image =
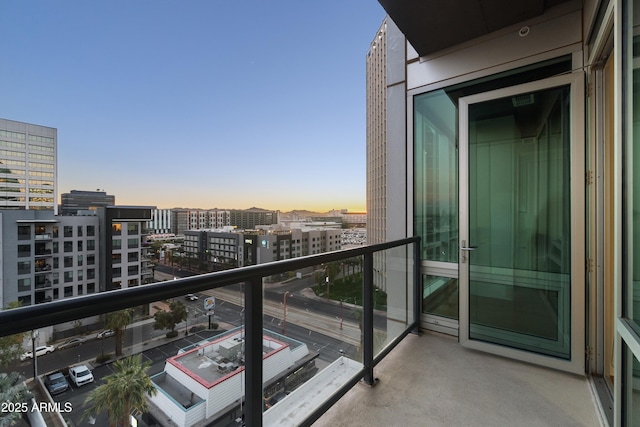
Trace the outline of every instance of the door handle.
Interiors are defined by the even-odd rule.
[[[460,246],[460,250],[462,251],[468,252],[477,249],[477,246],[471,246],[467,247],[466,245],[466,241],[462,240]],[[465,263],[466,261],[466,255],[464,253],[461,253],[460,260],[461,263]]]
[[[460,248],[460,250],[467,251],[472,251],[478,248],[476,247],[478,246],[472,246],[466,247],[466,241],[463,240],[461,243]]]

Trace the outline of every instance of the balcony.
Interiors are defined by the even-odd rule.
[[[143,411],[134,411],[141,421],[154,419],[166,426],[201,425],[223,419],[242,421],[249,426],[374,425],[504,425],[518,419],[518,425],[598,425],[599,418],[588,380],[460,348],[455,339],[431,334],[416,335],[420,314],[421,289],[417,258],[419,238],[410,239],[165,281],[148,285],[66,299],[0,312],[0,337],[38,329],[44,345],[46,335],[68,337],[82,329],[89,339],[83,346],[40,357],[31,372],[31,361],[13,364],[11,370],[39,378],[46,372],[82,362],[92,367],[98,384],[119,350],[114,338],[97,339],[95,331],[104,328],[99,315],[130,308],[141,315],[129,324],[120,339],[122,355],[142,354],[153,362],[147,372],[157,391]],[[186,319],[179,320],[171,334],[152,328],[155,311],[165,311],[178,302],[186,306]],[[82,407],[84,388],[75,388],[72,396],[44,397],[59,403],[74,397],[74,412],[63,416],[75,422],[87,408]],[[97,413],[95,425],[105,425],[106,413]],[[42,392],[39,381],[30,381]]]
[[[353,388],[315,423],[313,427],[336,427],[360,425],[449,426],[591,426],[595,427],[608,425],[601,417],[589,379],[472,350],[460,346],[455,338],[434,333],[426,333],[421,336],[408,335],[377,367],[375,374],[379,382],[374,388],[359,386]]]

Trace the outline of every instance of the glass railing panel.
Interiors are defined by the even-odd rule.
[[[17,344],[14,358],[0,367],[0,372],[18,374],[25,380],[36,401],[43,409],[40,414],[48,425],[56,425],[52,418],[63,419],[70,425],[107,425],[115,418],[114,412],[92,404],[92,399],[100,397],[100,393],[109,393],[110,399],[122,393],[114,385],[112,392],[108,387],[109,379],[129,365],[142,368],[136,371],[142,384],[146,384],[145,393],[151,391],[146,406],[131,408],[131,416],[148,424],[163,419],[171,419],[183,426],[191,420],[241,419],[244,390],[244,365],[242,284],[222,289],[188,294],[127,309],[42,328],[34,334],[26,333],[16,340]],[[84,366],[91,373],[81,378],[74,375],[75,371],[84,372]],[[130,368],[125,374],[130,384],[135,380]],[[62,385],[51,385],[57,376]],[[32,357],[32,348],[36,348],[36,358]]]
[[[264,408],[263,421],[265,426],[298,425],[313,411],[326,401],[340,387],[356,376],[362,368],[362,256],[264,277],[264,335],[265,355],[263,360],[264,380]]]
[[[152,279],[165,284],[140,286],[107,295],[99,294],[35,305],[16,315],[3,316],[0,325],[6,335],[20,329],[20,318],[28,325],[38,325],[38,331],[0,338],[0,373],[19,375],[18,386],[25,380],[47,426],[59,424],[50,418],[64,419],[68,425],[108,425],[115,415],[102,407],[93,407],[92,400],[131,356],[138,371],[130,367],[130,376],[139,375],[151,388],[145,404],[132,405],[128,414],[148,425],[170,419],[180,426],[198,423],[240,423],[246,406],[263,410],[263,425],[283,425],[292,412],[297,417],[294,425],[316,416],[364,376],[364,341],[363,291],[365,277],[372,277],[377,290],[372,309],[374,313],[373,340],[375,355],[405,330],[413,318],[412,281],[413,245],[382,251],[371,272],[365,275],[365,256],[346,253],[339,259],[335,254],[322,258],[333,261],[306,267],[309,261],[293,263],[302,267],[291,271],[277,265],[262,269],[230,271],[201,276],[187,268],[175,270],[168,266],[156,265]],[[264,383],[258,394],[245,376],[245,368],[253,366],[245,345],[253,334],[244,327],[250,319],[248,283],[256,283],[262,293],[262,367]],[[79,385],[69,372],[80,365],[87,366],[94,380]],[[49,375],[59,372],[69,384],[65,390],[48,391]],[[61,320],[62,316],[69,322],[52,325],[40,320],[39,316]],[[200,289],[210,285],[209,289],[190,294],[178,291],[181,286]],[[100,313],[107,306],[126,308],[110,313]],[[75,319],[73,313],[94,313],[92,317]],[[381,272],[387,276],[386,289],[376,276]],[[34,347],[42,347],[35,357],[25,354]],[[236,280],[250,280],[221,287],[216,287]],[[167,299],[158,300],[151,295],[168,295]],[[173,323],[165,318],[172,313],[176,314]],[[256,411],[244,412],[255,419]],[[270,277],[254,272],[269,271]],[[113,302],[123,294],[122,301]]]
[[[374,317],[374,330],[373,341],[375,357],[390,343],[404,333],[414,319],[413,310],[413,302],[414,294],[412,290],[413,280],[413,246],[400,246],[373,254]]]

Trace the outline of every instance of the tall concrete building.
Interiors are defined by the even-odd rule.
[[[372,244],[386,242],[386,229],[387,169],[386,164],[387,156],[386,133],[386,47],[387,33],[385,20],[373,40],[367,53],[366,60],[366,158],[367,169],[366,180],[367,202],[367,243]]]
[[[57,129],[49,127],[31,124],[5,119],[0,119],[0,209],[19,209],[52,210],[57,214]]]

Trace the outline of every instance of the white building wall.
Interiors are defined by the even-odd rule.
[[[155,387],[158,391],[155,396],[150,396],[149,398],[156,406],[162,410],[168,419],[169,419],[179,427],[187,427],[187,414],[182,407],[163,391],[160,387]]]
[[[207,399],[209,396],[209,390],[200,383],[179,369],[174,365],[170,363],[165,363],[165,371],[168,375],[172,377],[194,393],[194,394],[203,399]]]
[[[185,426],[189,427],[194,425],[206,418],[206,408],[207,410],[206,402],[203,401],[187,409],[185,416]]]
[[[239,404],[244,388],[244,369],[236,374],[229,377],[220,383],[208,390],[207,401],[207,409],[206,414],[207,418],[214,416],[224,409],[235,403]]]

